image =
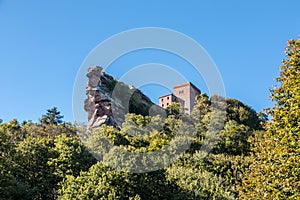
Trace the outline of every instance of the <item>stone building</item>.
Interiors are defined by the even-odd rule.
[[[165,108],[173,102],[177,102],[181,103],[187,114],[191,114],[191,113],[196,102],[196,96],[200,94],[201,92],[195,85],[190,82],[186,82],[186,83],[179,84],[174,86],[174,92],[173,94],[169,94],[159,97],[159,105],[163,108]]]

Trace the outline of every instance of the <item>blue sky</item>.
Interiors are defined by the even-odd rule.
[[[227,96],[238,99],[259,111],[272,105],[269,99],[269,90],[275,83],[275,78],[279,73],[278,67],[284,57],[284,48],[288,39],[296,39],[300,34],[300,0],[280,1],[218,1],[214,0],[206,1],[197,0],[193,1],[123,0],[115,1],[71,1],[67,0],[37,1],[28,0],[24,1],[6,0],[0,0],[0,116],[5,122],[12,119],[37,121],[47,109],[56,106],[62,113],[67,121],[73,121],[72,106],[72,97],[73,87],[77,72],[84,59],[98,44],[113,35],[131,29],[145,27],[160,27],[172,29],[183,33],[194,39],[205,48],[218,67],[224,82]],[[176,62],[176,58],[157,51],[146,51],[117,61],[108,72],[118,78],[122,70],[117,66],[124,66],[127,70],[136,65],[151,62],[165,62],[170,65],[175,64],[179,65],[181,61]],[[154,88],[144,87],[145,91],[154,101],[159,93],[151,92]],[[201,81],[193,80],[192,74],[189,78],[205,91]]]

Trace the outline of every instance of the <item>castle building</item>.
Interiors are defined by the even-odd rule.
[[[173,102],[177,102],[181,103],[187,114],[191,114],[191,113],[196,102],[196,96],[200,94],[201,92],[195,85],[190,82],[186,82],[186,83],[179,84],[174,86],[174,90],[173,94],[169,94],[159,97],[159,105],[163,108],[165,108]]]

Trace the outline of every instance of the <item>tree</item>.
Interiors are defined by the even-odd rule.
[[[204,163],[202,157],[201,152],[197,152],[192,155],[189,154],[183,155],[179,161],[173,164],[166,169],[166,174],[167,180],[176,184],[179,188],[180,193],[185,193],[184,197],[178,197],[178,199],[235,199],[234,189],[226,179],[219,174],[215,173],[212,169],[211,172],[206,169],[206,163]],[[217,159],[221,162],[224,160],[223,155]],[[225,172],[228,174],[229,169]],[[223,168],[224,161],[222,165]]]
[[[52,109],[48,109],[46,114],[42,116],[41,120],[40,118],[40,123],[43,124],[53,124],[57,125],[58,124],[62,124],[63,122],[63,117],[64,116],[60,115],[60,111],[57,110],[57,107],[53,107]]]
[[[15,169],[15,148],[25,134],[19,125],[18,120],[13,120],[8,123],[1,124],[0,127],[0,199],[30,199],[30,189],[28,184],[24,182],[18,180],[14,173]]]
[[[263,134],[256,135],[254,139],[254,152],[251,157],[251,163],[249,171],[246,175],[241,188],[241,199],[300,199],[300,123],[300,47],[300,38],[297,40],[290,40],[285,51],[287,57],[280,67],[281,71],[279,76],[275,79],[280,84],[271,91],[272,100],[276,103],[270,111],[272,119],[266,126],[267,131]]]
[[[54,145],[51,149],[53,156],[48,158],[47,164],[51,169],[52,174],[55,175],[55,179],[56,183],[62,181],[67,175],[71,175],[78,176],[81,171],[87,171],[92,165],[96,163],[96,159],[92,156],[82,142],[76,138],[68,136],[66,134],[62,134],[55,137],[54,141]]]
[[[67,176],[61,184],[61,189],[58,191],[59,195],[59,199],[107,199],[140,199],[157,199],[174,199],[174,197],[172,185],[168,185],[168,183],[165,179],[164,171],[162,170],[141,174],[133,174],[131,173],[113,169],[106,166],[101,162],[99,162],[92,166],[88,172],[82,172],[79,177]],[[179,199],[183,199],[183,197]]]
[[[243,124],[252,128],[253,129],[262,129],[260,122],[262,122],[261,121],[258,114],[257,114],[255,110],[236,99],[230,98],[228,99],[226,99],[227,107],[227,120],[233,120],[240,124]]]
[[[86,148],[74,133],[75,126],[65,122],[64,125],[54,125],[56,124],[41,125],[30,123],[23,123],[21,126],[16,119],[0,125],[0,199],[56,199],[58,186],[58,182],[68,175],[78,176],[81,171],[87,171],[96,161]]]
[[[238,124],[235,120],[230,120],[225,124],[224,129],[220,132],[220,136],[219,141],[215,147],[214,152],[220,153],[224,153],[232,155],[240,155],[244,154],[245,155],[249,153],[250,143],[249,145],[248,139],[252,134],[252,133],[249,127],[242,124]]]
[[[180,103],[178,102],[172,102],[171,104],[167,106],[167,114],[169,115],[173,115],[177,118],[179,118],[179,117],[183,112],[184,111]]]
[[[53,156],[53,152],[50,150],[53,145],[53,141],[51,138],[39,137],[36,138],[32,137],[28,137],[17,145],[16,150],[13,172],[12,172],[15,177],[17,177],[19,182],[28,185],[30,189],[28,193],[30,193],[30,199],[53,199],[55,195],[55,189],[54,191],[55,183],[55,176],[51,173],[51,169],[47,163],[48,159]]]

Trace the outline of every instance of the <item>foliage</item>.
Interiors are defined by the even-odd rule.
[[[16,157],[14,163],[14,172],[20,182],[23,182],[28,184],[30,188],[33,198],[40,199],[47,199],[52,198],[55,194],[53,183],[55,178],[53,174],[50,172],[50,168],[47,164],[48,158],[52,156],[51,148],[53,144],[50,138],[37,137],[39,138],[28,137],[23,141],[18,144],[16,148]]]
[[[77,176],[79,175],[81,171],[87,171],[96,161],[90,154],[88,151],[79,140],[72,137],[68,137],[66,134],[62,134],[55,137],[54,141],[54,145],[51,150],[54,155],[48,159],[47,164],[50,167],[53,174],[56,178],[56,182],[62,181],[64,177],[68,175],[72,175]]]
[[[276,104],[270,111],[272,118],[271,122],[267,123],[266,127],[267,131],[253,138],[254,152],[251,156],[251,164],[243,185],[240,189],[242,198],[249,199],[256,199],[260,198],[269,199],[300,199],[300,138],[300,87],[300,39],[296,40],[290,40],[286,48],[286,59],[280,67],[281,71],[280,76],[276,79],[279,85],[270,91],[272,99]]]
[[[240,124],[246,125],[247,126],[253,129],[262,129],[261,125],[261,121],[257,113],[251,108],[238,100],[229,98],[229,99],[226,100],[227,106],[227,120],[233,120]]]
[[[55,124],[42,125],[24,122],[21,126],[15,119],[9,123],[0,124],[0,199],[54,199],[57,195],[58,183],[67,175],[79,175],[81,171],[88,170],[96,161],[79,140],[74,133],[75,127],[68,123],[59,125]]]
[[[202,149],[202,145],[209,145],[211,137],[211,130],[215,135],[217,129],[210,128],[215,126],[220,127],[224,125],[224,116],[212,112],[213,108],[212,98],[224,98],[215,96],[210,98],[205,93],[197,96],[197,103],[194,108],[192,115],[186,115],[180,105],[175,103],[168,107],[167,116],[146,116],[135,114],[127,114],[121,131],[105,125],[91,130],[80,136],[84,144],[79,140],[75,126],[67,122],[60,122],[61,116],[57,109],[50,109],[38,124],[24,121],[21,125],[15,120],[0,125],[0,179],[0,198],[6,199],[145,199],[238,199],[244,172],[249,167],[248,156],[252,142],[248,137],[261,134],[256,132],[261,129],[261,118],[248,106],[234,99],[227,100],[230,112],[226,116],[224,128],[213,143],[214,147],[207,156]],[[165,153],[151,161],[143,159],[142,155],[152,155],[158,151]],[[189,136],[191,130],[196,130],[196,137]],[[136,173],[141,169],[149,172],[144,173]],[[171,155],[177,155],[176,160],[172,160]],[[190,147],[186,146],[186,142],[192,143]],[[111,167],[105,166],[109,160]],[[153,167],[158,170],[152,172]]]
[[[133,174],[126,172],[112,169],[106,166],[103,163],[99,162],[91,168],[88,172],[85,172],[76,178],[73,176],[68,176],[61,184],[61,188],[59,191],[60,199],[150,199],[174,199],[173,189],[172,185],[168,184],[164,176],[164,170],[142,174]]]
[[[84,172],[80,176],[76,178],[73,176],[66,176],[66,180],[61,184],[61,189],[58,191],[61,199],[120,199],[121,195],[124,197],[130,195],[124,190],[128,184],[128,178],[125,173],[115,170],[110,169],[101,163],[98,163],[92,167],[89,172]]]
[[[136,90],[132,95],[129,101],[129,112],[132,113],[140,114],[144,116],[150,115],[149,114],[149,109],[153,104],[146,96],[142,95],[142,93],[140,91]]]
[[[78,176],[69,176],[62,182],[59,192],[59,197],[63,199],[131,199],[135,198],[146,199],[234,199],[239,195],[237,188],[241,185],[244,172],[248,166],[245,157],[250,151],[248,138],[256,130],[246,125],[254,121],[250,114],[244,115],[243,123],[238,123],[233,116],[239,116],[242,112],[233,105],[231,106],[232,110],[213,152],[203,159],[201,148],[206,138],[211,115],[211,101],[206,94],[198,96],[198,103],[195,107],[193,116],[185,116],[179,104],[171,104],[167,118],[163,119],[159,116],[145,116],[133,114],[126,115],[121,131],[105,126],[92,130],[86,138],[85,144],[91,149],[99,161],[87,172],[82,173]],[[146,160],[140,157],[136,157],[126,152],[151,154],[155,150],[162,150],[168,145],[173,153],[176,154],[177,149],[172,147],[179,146],[187,139],[177,135],[184,118],[187,122],[190,117],[196,119],[197,134],[192,143],[190,149],[173,164],[157,171],[140,174],[128,173],[137,171],[142,167],[145,171],[150,167]],[[253,110],[257,124],[253,124],[252,127],[259,127],[259,119]],[[109,168],[103,164],[108,162],[116,169]],[[237,101],[237,106],[247,106]],[[221,123],[222,119],[217,119],[215,123]],[[161,160],[167,159],[162,156]]]
[[[21,138],[25,135],[17,121],[18,120],[12,120],[11,122],[2,124],[0,126],[0,187],[0,198],[2,199],[9,198],[13,199],[17,199],[21,198],[28,199],[30,195],[29,187],[27,183],[19,182],[12,172],[12,166],[14,165],[15,149],[16,145],[20,142]]]
[[[185,199],[234,199],[234,196],[226,186],[224,186],[224,180],[220,177],[212,173],[207,171],[202,168],[193,167],[179,166],[174,166],[168,169],[168,179],[171,181],[175,181],[178,186],[186,193]]]
[[[40,123],[43,124],[53,124],[57,125],[58,124],[62,124],[63,122],[63,116],[60,115],[60,111],[57,110],[57,107],[53,107],[52,109],[48,109],[46,114],[42,116],[41,120],[40,118]]]
[[[248,138],[253,134],[250,128],[251,127],[246,126],[243,124],[238,124],[235,120],[231,120],[225,123],[224,129],[220,132],[220,136],[218,144],[214,149],[214,152],[220,153],[224,153],[232,155],[237,155],[248,154],[250,151],[250,143],[248,142]]]
[[[178,102],[171,102],[173,103],[169,103],[171,104],[167,106],[167,114],[169,115],[173,115],[177,118],[181,117],[180,116],[183,112],[183,108],[182,108],[180,103]]]
[[[113,90],[118,83],[118,81],[114,78],[108,74],[104,73],[103,72],[103,76],[100,77],[106,80],[105,83],[107,84],[106,87],[107,87],[109,91],[113,91]]]
[[[233,156],[235,155],[214,154],[210,154],[203,159],[204,167],[206,170],[216,175],[221,177],[223,180],[223,185],[228,185],[226,186],[230,187],[230,191],[235,198],[239,198],[239,193],[238,189],[241,185],[244,178],[244,175],[247,168],[248,170],[249,164],[249,160],[247,156],[241,155]]]
[[[149,115],[149,110],[152,105],[153,107],[153,104],[150,99],[146,96],[139,90],[135,88],[129,86],[122,82],[118,82],[114,79],[113,78],[109,81],[108,82],[108,86],[106,86],[110,89],[106,92],[113,93],[110,95],[112,95],[114,99],[118,99],[119,102],[123,102],[122,106],[124,110],[123,109],[124,113],[128,113],[126,112],[138,114],[145,116]],[[111,102],[114,104],[117,102]],[[119,116],[122,117],[124,116]]]

